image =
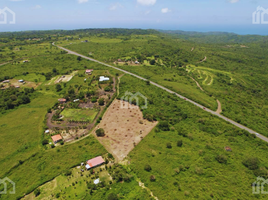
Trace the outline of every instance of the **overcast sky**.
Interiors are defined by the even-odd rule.
[[[259,5],[268,10],[268,0],[108,0],[14,0],[0,0],[0,9],[7,7],[16,13],[16,24],[0,24],[0,31],[40,30],[55,29],[101,28],[143,28],[164,29],[194,31],[220,31],[235,32],[241,34],[268,34],[268,24],[252,25],[252,13],[256,10]],[[7,16],[9,22],[12,17],[9,13]],[[0,21],[4,19],[3,13],[0,17]]]

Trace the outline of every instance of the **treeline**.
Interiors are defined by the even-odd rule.
[[[0,90],[0,111],[12,109],[22,104],[27,104],[31,102],[30,98],[31,92],[32,94],[34,92],[34,88],[28,89],[30,88],[25,88],[22,90],[20,90],[14,87],[11,87],[4,90]]]

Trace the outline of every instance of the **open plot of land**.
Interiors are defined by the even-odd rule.
[[[11,78],[10,83],[6,83],[2,85],[5,86],[2,88],[9,88],[10,86],[19,87],[26,87],[33,88],[37,88],[39,84],[34,82],[26,81],[24,82],[26,83],[21,83],[16,79],[12,79]]]
[[[73,73],[69,75],[65,75],[57,78],[55,82],[54,81],[55,84],[63,82],[69,82],[78,71],[73,71],[75,72],[71,72]]]
[[[115,100],[108,109],[105,114],[100,124],[95,128],[94,133],[98,128],[103,128],[105,132],[105,137],[98,138],[101,143],[105,146],[108,151],[114,155],[117,160],[123,160],[134,147],[136,145],[156,126],[158,122],[150,122],[143,119],[143,115],[138,106],[131,105],[127,102],[123,102],[119,100]],[[120,106],[125,104],[124,109]]]
[[[63,118],[67,120],[82,121],[88,121],[92,122],[98,113],[99,112],[95,109],[66,109],[60,114],[65,117]]]
[[[74,129],[75,130],[69,130],[68,132],[64,131],[61,133],[61,137],[62,136],[64,141],[67,142],[72,140],[77,137],[79,137],[83,135],[85,135],[89,132],[88,131],[87,129],[82,129],[78,130]]]

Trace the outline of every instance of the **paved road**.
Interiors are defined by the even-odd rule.
[[[224,120],[236,126],[237,127],[245,130],[252,134],[253,134],[257,135],[255,136],[266,142],[268,142],[268,138],[262,135],[257,133],[257,132],[246,127],[230,119],[207,108],[185,97],[158,84],[151,81],[150,82],[151,84],[168,92],[172,94],[174,94],[180,98],[185,100],[206,111],[212,114],[213,115],[215,115]],[[116,67],[99,61],[85,56],[78,53],[62,47],[58,46],[58,48],[59,48],[66,51],[70,54],[76,55],[86,59],[106,66],[117,70],[133,76],[142,80],[146,81],[147,79],[122,69]],[[55,45],[54,42],[53,45]]]

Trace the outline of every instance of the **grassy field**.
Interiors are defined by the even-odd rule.
[[[144,138],[130,154],[128,159],[131,163],[130,167],[146,186],[160,199],[259,199],[266,199],[265,195],[252,195],[251,183],[255,182],[257,175],[266,176],[268,172],[268,161],[265,155],[268,149],[268,145],[264,142],[207,113],[198,108],[171,96],[152,86],[146,87],[146,83],[135,79],[129,76],[124,76],[121,81],[120,88],[120,95],[131,88],[132,91],[138,91],[145,95],[151,102],[147,110],[143,111],[145,116],[152,113],[160,122],[169,121],[169,130],[163,131],[159,126],[152,131],[148,136]],[[260,162],[256,170],[251,170],[243,165],[243,161],[256,156]],[[149,172],[145,170],[145,165],[150,165],[151,169]],[[229,153],[225,149],[227,145],[233,150]],[[155,175],[155,181],[150,181],[151,175]],[[182,146],[177,146],[178,141],[182,141]],[[218,159],[223,157],[223,161]]]
[[[70,120],[81,121],[88,121],[93,122],[93,121],[98,113],[98,111],[94,109],[66,109],[60,114],[64,116],[64,119]]]
[[[34,192],[28,195],[22,200],[41,199],[50,199],[58,197],[58,199],[106,199],[112,193],[116,194],[120,197],[124,199],[150,199],[147,191],[141,188],[136,180],[133,179],[129,182],[124,182],[119,183],[115,182],[111,183],[112,178],[111,177],[107,170],[106,171],[103,165],[94,169],[95,174],[91,174],[90,171],[85,170],[83,173],[80,169],[85,167],[73,168],[71,171],[71,175],[67,176],[65,175],[61,175],[57,177],[53,180],[47,183],[40,187],[40,196],[35,197]],[[101,183],[96,186],[96,190],[90,191],[92,190],[88,188],[87,183],[93,184],[93,181],[97,179],[99,176]],[[101,186],[104,181],[105,187]]]

